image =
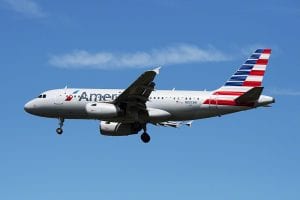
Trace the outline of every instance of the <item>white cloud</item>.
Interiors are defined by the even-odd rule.
[[[300,96],[300,92],[298,89],[298,91],[290,89],[282,89],[274,88],[269,90],[268,91],[268,92],[274,95],[289,96]]]
[[[35,1],[31,0],[2,0],[5,2],[10,6],[10,8],[16,12],[17,12],[30,17],[44,17],[45,15],[45,14],[41,7]]]
[[[181,44],[159,49],[153,49],[149,51],[142,51],[126,53],[101,52],[93,53],[83,50],[76,50],[70,53],[62,55],[55,55],[50,58],[49,63],[54,66],[58,67],[67,68],[93,68],[104,69],[127,68],[134,68],[154,66],[161,65],[171,65],[192,63],[207,62],[214,62],[230,60],[231,58],[223,53],[213,48],[203,49],[195,45],[185,44]]]

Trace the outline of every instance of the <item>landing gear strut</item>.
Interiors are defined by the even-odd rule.
[[[146,131],[146,125],[143,126],[143,131],[144,131],[141,135],[141,140],[145,143],[149,143],[150,139],[151,139],[150,136]]]
[[[56,129],[57,134],[59,134],[59,135],[63,133],[63,129],[62,128],[64,123],[64,119],[63,118],[59,118],[59,128]]]

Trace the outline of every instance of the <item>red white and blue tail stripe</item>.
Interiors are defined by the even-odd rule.
[[[225,84],[225,86],[250,86],[254,87],[261,86],[263,78],[268,62],[271,53],[271,49],[257,49],[247,60],[239,69]]]
[[[229,105],[234,106],[240,106],[235,100],[239,97],[243,95],[255,87],[262,87],[262,82],[272,49],[257,49],[246,61],[230,78],[225,84],[225,85],[214,91],[210,97],[210,98],[204,101],[204,104]]]

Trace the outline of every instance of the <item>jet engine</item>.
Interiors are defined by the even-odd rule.
[[[86,105],[86,112],[87,112],[89,116],[94,117],[98,119],[108,119],[117,116],[119,111],[118,107],[112,104],[106,103],[90,103]]]
[[[115,122],[101,121],[100,124],[100,132],[102,135],[113,136],[125,136],[129,135],[136,134],[142,129],[141,125],[138,123],[119,123]]]

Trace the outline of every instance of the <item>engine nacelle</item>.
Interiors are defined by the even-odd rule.
[[[100,126],[100,132],[102,135],[113,136],[124,136],[133,134],[137,134],[142,128],[140,124],[126,123],[109,122],[105,121],[101,121]]]
[[[115,105],[107,103],[98,103],[94,102],[96,103],[90,103],[86,105],[86,112],[87,112],[89,116],[94,117],[98,119],[108,119],[117,116],[119,111],[118,107],[115,106]]]

